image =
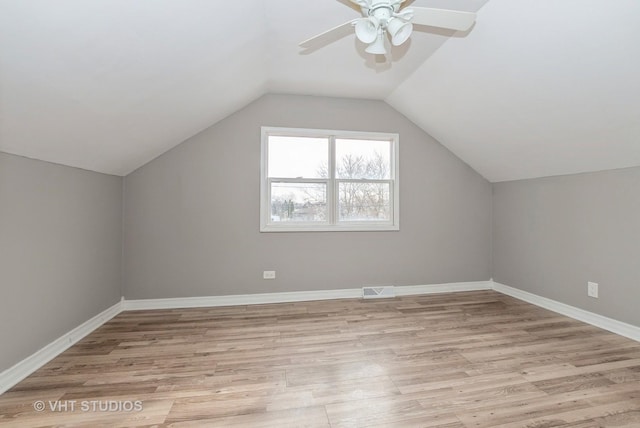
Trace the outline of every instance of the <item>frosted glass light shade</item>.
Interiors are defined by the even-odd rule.
[[[355,32],[358,39],[362,42],[367,44],[371,43],[375,41],[378,35],[378,31],[379,23],[377,19],[373,17],[367,17],[369,18],[364,18],[358,21],[355,26]]]
[[[368,46],[365,50],[365,52],[372,54],[379,54],[383,55],[386,54],[386,50],[384,42],[384,32],[380,31],[375,41]]]
[[[404,43],[410,36],[412,32],[413,27],[411,23],[402,20],[398,18],[392,18],[387,24],[387,30],[391,37],[391,41],[394,46],[398,46]]]

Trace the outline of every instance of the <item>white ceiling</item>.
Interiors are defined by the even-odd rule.
[[[387,101],[464,160],[491,182],[620,168],[640,165],[640,2],[636,0],[618,0],[614,2],[601,0],[490,0],[479,12],[475,29],[465,38],[452,38],[389,96]]]
[[[267,92],[383,99],[423,128],[488,179],[499,181],[640,165],[640,26],[636,23],[640,8],[638,0],[416,0],[412,5],[479,11],[477,25],[466,35],[421,27],[406,46],[395,48],[390,62],[376,62],[348,31],[332,42],[305,53],[298,48],[298,42],[359,15],[345,0],[246,0],[239,2],[212,0],[0,0],[0,151],[123,176]]]

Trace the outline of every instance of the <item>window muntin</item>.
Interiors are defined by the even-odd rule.
[[[398,134],[393,134],[277,128],[262,127],[261,231],[266,231],[399,230],[398,198]]]

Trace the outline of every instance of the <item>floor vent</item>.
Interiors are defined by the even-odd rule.
[[[362,291],[364,299],[381,298],[388,298],[395,297],[395,291],[393,286],[384,286],[382,287],[363,287]]]

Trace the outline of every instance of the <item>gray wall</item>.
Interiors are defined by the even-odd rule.
[[[639,326],[640,272],[640,168],[491,184],[384,102],[314,97],[267,95],[142,167],[124,179],[114,177],[0,153],[0,368],[0,372],[117,302],[123,293],[129,299],[221,295],[348,288],[379,284],[411,285],[486,280],[492,275],[499,282]],[[355,232],[259,233],[260,126],[276,126],[394,132],[400,133],[401,227],[400,232]],[[600,300],[586,297],[586,281],[600,283]],[[277,280],[261,280],[262,270],[277,270]]]
[[[449,282],[489,280],[491,265],[491,185],[468,166],[384,102],[300,96],[267,95],[125,177],[125,204],[124,287],[126,299],[160,298],[348,288],[379,284],[411,285]],[[400,133],[400,166],[401,200],[399,232],[351,232],[259,233],[260,126],[275,126],[392,132]],[[277,270],[277,280],[262,280],[262,270]]]
[[[121,293],[122,178],[120,178],[0,153],[0,372],[6,369],[117,302]]]
[[[620,170],[501,183],[494,184],[493,226],[494,232],[493,276],[495,281],[625,322],[640,326],[640,175],[640,167]],[[587,297],[587,280],[599,283],[599,300]]]

